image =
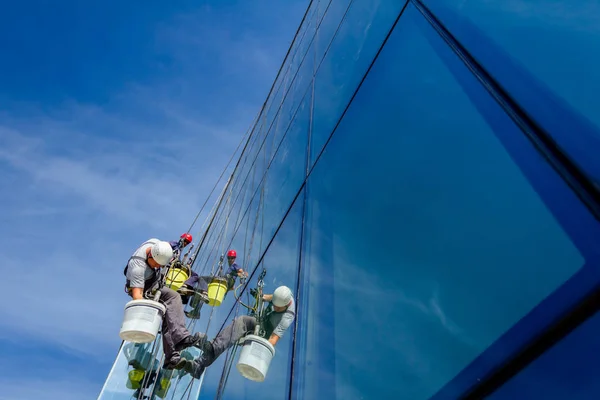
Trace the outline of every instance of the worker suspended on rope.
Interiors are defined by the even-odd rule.
[[[195,378],[199,378],[207,367],[211,365],[224,351],[231,347],[247,334],[254,332],[257,325],[257,317],[253,316],[241,316],[234,319],[232,323],[225,328],[211,341],[204,341],[200,347],[203,352],[200,358],[193,361],[185,360],[184,370],[189,373]],[[267,309],[263,318],[264,323],[262,336],[275,346],[279,340],[292,323],[295,317],[295,304],[291,290],[285,286],[281,286],[276,289],[272,295],[267,294],[263,295],[263,300],[271,303]]]
[[[241,279],[247,277],[248,273],[235,262],[237,257],[237,253],[234,249],[227,251],[227,258],[228,266],[227,271],[223,274],[222,268],[220,266],[215,276],[200,276],[196,273],[192,271],[192,275],[186,281],[178,291],[183,296],[191,296],[195,295],[200,297],[201,301],[196,305],[192,311],[186,311],[186,315],[190,318],[199,318],[199,311],[203,304],[209,302],[208,293],[208,286],[213,279],[217,279],[221,277],[227,280],[228,290],[232,290],[238,277]],[[187,304],[187,300],[183,302]]]
[[[169,241],[169,245],[170,244],[174,254],[174,259],[180,259],[181,254],[183,249],[189,245],[193,240],[193,239],[192,235],[188,233],[183,233],[178,241]]]
[[[153,238],[143,243],[130,258],[124,271],[126,278],[126,292],[135,300],[140,300],[145,298],[152,299],[155,292],[160,291],[159,301],[166,307],[166,313],[163,319],[162,328],[163,350],[165,354],[165,368],[182,368],[179,351],[191,346],[198,346],[205,335],[198,333],[191,335],[186,328],[182,302],[180,297],[175,291],[162,285],[161,268],[169,263],[173,256],[173,250],[168,242]]]

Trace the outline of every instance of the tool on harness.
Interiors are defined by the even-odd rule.
[[[255,329],[254,334],[260,336],[264,335],[265,332],[264,327],[264,302],[263,297],[264,279],[266,275],[266,269],[263,269],[257,280],[257,289],[251,290],[251,294],[255,299],[255,305],[254,309],[255,311],[250,314],[256,318],[257,322]]]
[[[184,255],[181,261],[182,261],[183,264],[186,264],[186,262],[195,245],[195,244],[192,243],[188,250]],[[191,262],[187,263],[188,266],[191,265],[192,262],[190,261]]]

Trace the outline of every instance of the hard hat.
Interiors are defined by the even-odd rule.
[[[292,298],[292,293],[290,289],[286,286],[280,286],[276,288],[273,294],[272,301],[273,305],[279,307],[284,307],[288,305]]]
[[[181,239],[183,239],[189,242],[190,244],[193,240],[192,235],[188,233],[185,233],[181,235]]]
[[[159,243],[154,244],[151,248],[151,255],[154,260],[159,264],[163,266],[168,264],[171,259],[172,259],[173,255],[173,251],[171,246],[168,242],[162,241],[157,242]]]
[[[229,250],[227,254],[227,257],[237,257],[237,254],[235,250]]]

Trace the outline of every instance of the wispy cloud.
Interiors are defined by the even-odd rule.
[[[100,388],[97,382],[87,381],[77,381],[66,378],[63,380],[41,380],[34,377],[24,377],[18,380],[3,381],[2,386],[2,391],[0,391],[0,400],[15,400],[28,399],[51,400],[57,399],[66,400],[77,400],[93,398],[89,390],[90,386]]]
[[[8,277],[5,295],[18,300],[13,305],[0,309],[0,348],[8,348],[18,341],[60,350],[57,354],[71,354],[79,359],[75,375],[64,379],[60,375],[22,382],[0,378],[3,389],[0,399],[91,398],[97,394],[108,371],[89,364],[89,359],[112,361],[120,342],[118,335],[124,303],[129,299],[123,292],[122,268],[136,246],[149,237],[173,239],[186,230],[262,103],[299,21],[305,1],[264,8],[247,5],[226,9],[205,7],[165,20],[155,27],[155,36],[150,38],[161,73],[151,78],[123,82],[105,103],[88,102],[75,98],[57,103],[7,103],[0,114],[0,184],[4,191],[0,203],[0,238],[3,244],[3,273]],[[38,377],[41,369],[32,364],[27,374]],[[94,370],[85,376],[78,375],[87,365]]]

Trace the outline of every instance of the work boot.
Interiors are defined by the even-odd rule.
[[[211,365],[214,361],[215,359],[215,355],[213,345],[211,341],[204,341],[201,347],[200,348],[202,351],[202,355],[200,359],[200,363],[204,366],[207,367]]]
[[[186,311],[184,312],[187,317],[191,319],[199,319],[201,314],[200,315],[200,310],[196,309],[192,309],[194,310]]]
[[[202,301],[205,303],[208,303],[209,301],[209,300],[207,292],[203,291],[198,291],[200,292],[196,292],[196,294],[200,299]]]
[[[197,332],[192,335],[188,336],[179,342],[175,346],[175,351],[179,351],[192,346],[198,347],[202,346],[203,343],[206,339],[206,334],[199,332]]]
[[[194,289],[191,286],[187,285],[182,285],[177,291],[180,295],[187,296],[193,296],[195,293]]]
[[[164,369],[171,370],[175,369],[176,370],[180,370],[184,368],[186,359],[181,357],[172,357],[169,361],[165,360],[163,367]]]
[[[183,369],[192,376],[192,377],[196,379],[200,379],[206,368],[201,362],[197,361],[186,360],[185,365]]]

